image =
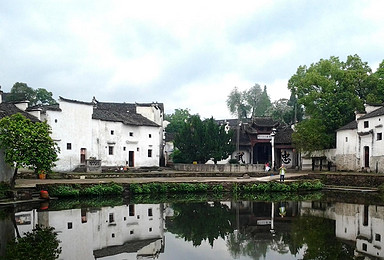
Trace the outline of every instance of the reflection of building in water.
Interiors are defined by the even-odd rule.
[[[301,202],[301,213],[315,216],[324,217],[335,220],[336,232],[336,237],[355,242],[356,256],[363,255],[361,256],[367,255],[379,258],[384,260],[384,206],[353,204],[342,203],[324,204],[313,202]]]
[[[283,230],[290,227],[284,223],[291,222],[293,218],[297,216],[299,211],[298,206],[298,202],[280,202],[272,203],[268,202],[246,201],[238,201],[236,202],[231,202],[231,209],[236,211],[236,215],[237,221],[235,229],[244,229],[251,233],[255,233],[272,232],[276,229]]]
[[[32,210],[31,215],[30,222],[34,222],[37,216],[39,224],[54,227],[56,232],[58,232],[58,239],[63,242],[59,245],[63,248],[59,259],[151,259],[155,258],[163,251],[164,245],[164,232],[163,209],[162,204],[141,204],[139,205],[126,205],[111,207],[104,207],[100,209],[76,209],[57,211],[48,211],[38,212],[36,217]],[[28,220],[27,213],[24,212],[17,214],[17,218]],[[29,232],[33,227],[26,226]],[[19,229],[23,225],[18,225]]]
[[[34,227],[36,226],[38,218],[37,219],[37,214],[38,214],[36,209],[35,209],[28,211],[24,211],[16,213],[15,214],[15,221],[17,225],[19,233],[22,236],[24,233],[31,232]],[[16,232],[15,235],[17,235]]]

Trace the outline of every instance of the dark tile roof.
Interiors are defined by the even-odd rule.
[[[89,105],[93,105],[93,110],[92,119],[96,119],[104,121],[118,122],[122,122],[122,123],[127,125],[144,126],[150,126],[159,127],[159,125],[148,119],[140,114],[136,114],[136,104],[132,103],[121,103],[99,102],[94,97],[92,102],[86,102],[74,100],[67,99],[60,96],[60,100],[73,103]]]
[[[93,105],[95,104],[91,102],[87,102],[75,100],[64,98],[60,96],[59,95],[59,100],[60,100],[71,103],[83,104],[88,105]]]
[[[136,105],[141,106],[145,106],[149,107],[154,106],[155,108],[159,108],[162,111],[164,111],[164,105],[163,103],[153,102],[151,103],[136,103]]]
[[[41,109],[41,112],[44,113],[49,110],[50,111],[62,111],[60,107],[59,108],[59,104],[54,104],[52,105],[42,105],[34,106],[27,108],[27,111],[38,109]]]
[[[159,240],[159,238],[150,238],[152,239],[138,240],[128,241],[121,245],[116,245],[94,250],[93,253],[95,259],[102,258],[109,256],[113,256],[124,253],[137,253],[138,251],[146,246]]]
[[[288,127],[282,127],[277,129],[274,141],[276,145],[277,144],[291,144],[292,142],[292,136],[293,130],[292,128],[287,126]]]
[[[131,103],[116,103],[100,102],[96,102],[96,107],[97,109],[106,110],[118,111],[124,113],[128,112],[132,113],[136,113],[136,105]]]
[[[358,120],[371,118],[384,115],[384,106],[381,107],[371,112],[366,114],[367,115],[362,116],[359,118],[358,119]]]
[[[275,127],[279,125],[279,122],[274,120],[270,117],[253,117],[252,120],[252,124],[253,124],[260,127]]]
[[[20,113],[21,114],[32,121],[33,122],[39,122],[38,118],[29,114],[29,113],[23,111],[16,107],[17,106],[11,103],[0,103],[0,119],[5,117],[10,116],[14,114]]]
[[[343,126],[336,130],[336,131],[345,130],[350,130],[357,129],[357,121],[355,121],[357,120],[353,121],[344,126]]]
[[[152,121],[141,115],[136,113],[124,112],[111,110],[94,108],[93,112],[92,119],[98,119],[103,121],[122,122],[122,123],[127,125],[146,126],[152,126],[156,127],[160,126],[158,125]]]

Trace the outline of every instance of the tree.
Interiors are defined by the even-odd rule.
[[[36,225],[32,232],[28,232],[22,237],[9,243],[7,247],[6,259],[10,260],[25,259],[25,260],[42,259],[51,260],[58,259],[62,250],[59,246],[60,242],[57,237],[58,233],[54,231],[54,227],[44,227]]]
[[[18,82],[16,82],[13,86],[8,97],[7,96],[7,101],[24,101],[26,100],[31,101],[35,98],[35,94],[33,89],[29,87],[26,83]]]
[[[170,123],[166,128],[166,133],[174,134],[178,132],[187,119],[190,118],[191,114],[190,115],[189,109],[175,109],[175,111],[173,114],[165,115],[165,120],[169,121]]]
[[[367,87],[369,90],[366,96],[366,99],[367,103],[374,103],[379,104],[384,102],[384,59],[379,65],[378,69],[368,78],[366,83]]]
[[[15,101],[29,101],[29,106],[42,105],[52,105],[58,103],[53,99],[53,95],[52,92],[48,92],[47,90],[43,88],[39,88],[35,90],[27,85],[26,83],[16,82],[13,86],[9,95],[8,96],[6,101],[10,102]]]
[[[256,84],[248,90],[243,93],[245,99],[249,107],[251,107],[251,115],[255,116],[258,112],[257,111],[258,105],[259,107],[259,102],[261,101],[261,97],[263,92],[259,84]]]
[[[354,120],[355,115],[354,111],[360,111],[364,108],[363,105],[366,101],[370,91],[369,86],[371,71],[366,62],[362,62],[358,55],[348,56],[347,62],[342,62],[336,57],[332,57],[326,61],[322,59],[308,68],[305,66],[300,66],[295,74],[289,79],[288,87],[293,95],[297,96],[298,100],[298,104],[303,106],[309,121],[314,120],[318,120],[313,123],[305,122],[306,126],[323,126],[324,134],[329,137],[324,139],[322,145],[316,140],[304,135],[311,135],[312,131],[318,132],[318,129],[306,129],[303,127],[297,127],[298,135],[309,141],[301,147],[305,150],[316,149],[331,148],[335,146],[335,130],[348,123]]]
[[[257,117],[262,117],[267,115],[267,113],[266,113],[271,106],[272,106],[271,103],[270,99],[267,93],[267,88],[268,87],[264,86],[264,89],[260,95],[255,107],[253,107],[253,112],[252,116]]]
[[[38,105],[52,105],[57,103],[53,98],[53,96],[52,92],[50,92],[43,88],[37,88],[39,89],[35,90],[35,99],[32,100],[31,106]]]
[[[248,90],[241,92],[235,87],[231,92],[228,97],[227,102],[227,106],[231,114],[235,115],[239,119],[247,118],[248,114],[255,117],[260,116],[266,116],[268,110],[271,106],[271,102],[269,97],[267,93],[267,88],[268,87],[264,86],[264,90],[262,90],[259,84],[255,84],[253,87]]]
[[[219,202],[214,202],[213,205],[206,202],[202,202],[200,203],[183,203],[173,204],[172,207],[175,213],[171,221],[167,222],[167,230],[172,233],[184,238],[185,241],[191,241],[194,246],[200,246],[203,240],[207,240],[212,247],[215,240],[220,237],[223,239],[234,231],[231,225],[234,221],[234,214],[229,210],[228,206],[224,205]]]
[[[5,153],[5,162],[9,164],[15,168],[13,178],[11,182],[11,186],[14,186],[18,168],[25,167],[32,169],[37,173],[41,171],[50,172],[52,167],[55,165],[54,163],[58,158],[57,154],[59,150],[57,145],[50,136],[50,126],[45,122],[36,122],[34,123],[20,114],[15,114],[9,117],[5,117],[0,120],[0,148],[4,149]]]
[[[234,150],[231,140],[233,134],[232,130],[227,132],[224,125],[218,125],[212,118],[202,121],[198,115],[193,115],[185,121],[175,136],[174,144],[177,149],[174,153],[173,157],[173,161],[177,163],[191,163],[192,161],[196,161],[200,163],[204,163],[212,158],[216,162],[219,160],[227,158]]]
[[[231,92],[228,97],[227,102],[227,106],[231,114],[235,115],[238,119],[248,118],[247,117],[248,112],[249,114],[250,107],[247,103],[245,99],[245,95],[242,91],[241,93],[236,86]]]
[[[273,119],[284,123],[288,125],[294,124],[303,120],[303,111],[302,106],[298,105],[297,102],[297,98],[292,93],[290,99],[282,98],[278,100],[273,102],[272,105],[266,113],[266,114],[270,115]]]

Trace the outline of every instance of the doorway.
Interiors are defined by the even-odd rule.
[[[86,156],[86,148],[81,148],[80,155],[80,164],[85,164]]]
[[[130,167],[134,167],[134,151],[129,151],[128,166]]]
[[[370,158],[369,153],[369,146],[364,146],[364,166],[365,168],[369,168],[370,167],[369,164],[369,156]]]

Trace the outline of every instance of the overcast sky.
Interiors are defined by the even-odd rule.
[[[300,65],[309,65],[334,55],[345,61],[347,56],[357,54],[375,71],[378,65],[384,58],[384,1],[336,1],[314,1],[308,0],[286,1],[212,1],[208,0],[200,1],[160,1],[64,0],[58,1],[40,0],[0,0],[0,83],[3,91],[8,92],[15,82],[24,82],[34,89],[44,88],[53,93],[55,99],[62,97],[84,101],[91,101],[94,95],[99,101],[112,102],[150,102],[155,101],[164,103],[166,113],[171,113],[178,108],[189,108],[192,114],[198,114],[205,118],[212,116],[216,119],[233,118],[226,107],[226,100],[231,90],[236,86],[241,90],[249,89],[256,83],[267,86],[268,93],[272,101],[282,98],[290,98],[286,83]]]

